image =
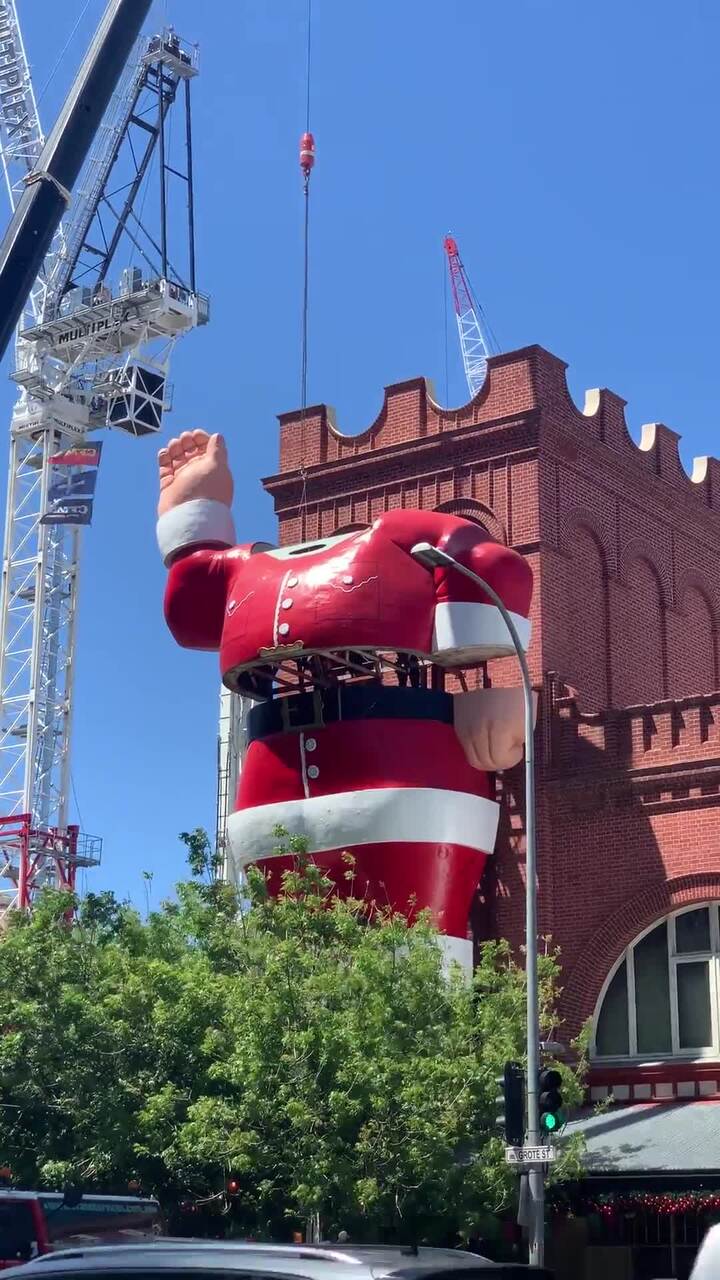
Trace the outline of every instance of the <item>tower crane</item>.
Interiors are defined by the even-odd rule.
[[[447,256],[450,281],[466,380],[471,398],[475,396],[484,382],[487,369],[487,359],[489,355],[498,353],[499,348],[485,315],[471,288],[459,251],[456,240],[448,235],[444,241],[444,248]]]
[[[45,884],[74,889],[78,867],[97,864],[103,843],[69,822],[70,761],[81,529],[90,524],[102,444],[93,434],[106,427],[136,439],[157,432],[171,403],[167,371],[176,339],[209,319],[209,299],[196,291],[190,85],[198,71],[198,52],[168,27],[151,36],[141,36],[118,84],[78,182],[78,192],[46,256],[18,329],[12,374],[19,391],[10,427],[10,456],[0,604],[0,875],[8,886],[0,894],[0,910],[31,907],[35,895]],[[15,0],[0,0],[0,48],[12,50],[13,93],[9,94],[5,54],[0,62],[0,95],[4,104],[0,135],[0,156],[13,211],[26,174],[32,170],[44,145]],[[169,114],[179,105],[184,116],[180,161],[170,152]],[[182,233],[169,220],[179,179],[185,191],[187,215]],[[154,169],[158,176],[155,199],[147,200]]]

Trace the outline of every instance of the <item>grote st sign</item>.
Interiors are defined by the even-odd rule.
[[[554,1161],[557,1155],[557,1148],[552,1146],[527,1146],[523,1147],[505,1147],[505,1159],[508,1164],[528,1165],[533,1164],[543,1164]]]

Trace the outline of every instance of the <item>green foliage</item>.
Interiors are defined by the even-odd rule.
[[[221,866],[221,856],[218,850],[213,852],[208,835],[202,828],[196,828],[192,833],[182,832],[179,838],[186,845],[188,866],[193,876],[212,880],[216,878]]]
[[[0,995],[4,1015],[0,1045],[0,1157],[12,1166],[17,1184],[61,1186],[70,1181],[121,1192],[132,1177],[171,1206],[187,1198],[221,1209],[235,1232],[280,1236],[317,1213],[326,1232],[342,1226],[355,1238],[443,1241],[511,1202],[515,1189],[494,1124],[496,1081],[506,1057],[523,1057],[525,981],[503,941],[484,945],[472,987],[457,972],[444,977],[435,931],[424,918],[410,928],[403,919],[356,900],[339,901],[298,840],[278,832],[278,840],[298,857],[280,898],[272,900],[259,873],[249,874],[250,910],[243,911],[236,891],[216,878],[217,866],[204,832],[183,833],[194,878],[177,886],[177,899],[142,917],[108,892],[86,896],[69,926],[69,896],[47,892],[32,917],[12,917],[0,942]],[[550,953],[540,961],[545,1031],[552,1030],[558,958]],[[230,1203],[223,1190],[230,1171],[241,1185]],[[580,1086],[568,1070],[564,1094],[570,1102]]]

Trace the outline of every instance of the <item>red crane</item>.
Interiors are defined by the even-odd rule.
[[[451,286],[465,374],[471,397],[476,395],[485,380],[488,356],[498,352],[499,348],[481,307],[474,295],[459,253],[457,242],[452,236],[446,236],[443,246],[447,255]]]

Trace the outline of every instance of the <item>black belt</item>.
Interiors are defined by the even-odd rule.
[[[444,691],[360,685],[351,685],[279,698],[258,704],[251,709],[247,717],[247,742],[267,737],[276,733],[300,731],[340,721],[379,719],[431,720],[453,724],[453,697]]]

